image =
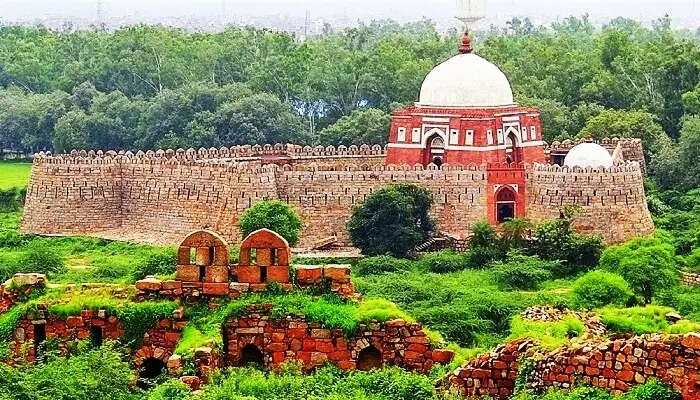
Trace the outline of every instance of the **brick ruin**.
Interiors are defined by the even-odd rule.
[[[505,400],[513,393],[522,360],[528,358],[534,360],[525,381],[528,388],[543,392],[550,388],[568,389],[578,384],[585,384],[607,390],[614,394],[622,394],[634,386],[655,379],[671,385],[682,394],[684,400],[695,400],[700,398],[700,335],[695,332],[685,335],[649,335],[620,339],[581,343],[549,352],[538,350],[535,342],[528,340],[515,341],[499,347],[492,352],[470,361],[448,377],[450,388],[466,397],[484,395]]]
[[[183,307],[176,308],[171,316],[157,321],[131,349],[131,358],[142,380],[152,379],[164,372],[179,377],[193,388],[198,388],[216,368],[254,364],[264,368],[274,369],[289,361],[299,362],[307,372],[328,362],[346,370],[358,369],[364,370],[395,364],[409,370],[427,372],[435,363],[448,364],[454,356],[453,351],[436,349],[419,324],[398,319],[382,323],[375,321],[360,325],[353,334],[334,329],[329,329],[302,316],[271,317],[271,304],[251,304],[243,315],[229,319],[222,324],[223,340],[218,351],[215,343],[194,350],[195,376],[185,376],[185,355],[174,353],[188,321]],[[187,235],[178,248],[176,280],[163,281],[150,277],[136,282],[137,300],[169,299],[179,303],[206,302],[211,305],[223,298],[237,298],[249,292],[263,292],[272,284],[285,291],[315,287],[324,287],[352,301],[358,298],[350,279],[350,267],[338,265],[290,267],[291,251],[285,239],[271,231],[263,229],[250,234],[243,242],[238,264],[230,264],[228,243],[214,231],[198,231]],[[67,356],[80,340],[88,340],[97,346],[106,340],[115,340],[125,337],[125,323],[107,310],[83,310],[77,315],[64,317],[50,313],[50,306],[41,303],[19,319],[9,344],[9,355],[5,362],[14,366],[35,362],[44,351],[53,350]],[[0,286],[0,312],[5,312],[45,285],[45,276],[38,274],[18,274],[6,285]],[[128,289],[119,289],[115,295],[129,299]]]
[[[414,183],[431,190],[434,202],[431,214],[438,221],[440,233],[463,239],[469,236],[474,222],[484,219],[496,223],[496,202],[513,199],[517,213],[536,221],[558,217],[566,205],[579,205],[581,210],[573,226],[583,232],[602,234],[611,243],[654,232],[644,193],[641,141],[613,139],[600,142],[605,148],[613,149],[616,165],[608,169],[572,168],[550,164],[414,165],[385,165],[386,151],[379,146],[300,147],[291,145],[237,146],[231,148],[148,152],[74,152],[68,155],[39,154],[35,157],[24,210],[22,232],[52,235],[85,235],[158,244],[172,244],[189,232],[204,229],[220,232],[221,237],[232,243],[239,242],[238,219],[244,210],[263,200],[280,199],[292,205],[302,217],[301,247],[312,247],[319,242],[350,245],[346,224],[353,206],[360,204],[373,191],[393,183]],[[551,144],[560,154],[571,142]]]

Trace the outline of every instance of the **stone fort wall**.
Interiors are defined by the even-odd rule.
[[[385,150],[379,146],[362,146],[315,148],[286,145],[264,146],[237,146],[232,148],[144,152],[83,152],[54,156],[41,153],[35,157],[28,189],[22,230],[42,234],[80,234],[161,244],[174,244],[188,232],[203,229],[218,231],[229,241],[235,243],[241,240],[237,225],[240,213],[260,201],[276,198],[286,201],[298,210],[304,222],[300,246],[307,247],[322,239],[335,236],[342,245],[350,242],[345,227],[353,206],[360,204],[373,191],[392,183],[414,183],[427,188],[433,193],[434,205],[431,215],[439,222],[439,231],[460,238],[468,237],[474,222],[488,219],[493,211],[489,206],[493,183],[487,165],[429,167],[384,165]],[[517,171],[527,185],[526,203],[528,217],[537,220],[558,217],[561,208],[568,204],[581,204],[583,211],[577,219],[577,226],[584,231],[602,233],[608,241],[615,242],[652,232],[653,226],[644,198],[641,169],[633,164],[626,163],[604,171],[569,170],[553,166],[528,166]]]
[[[630,162],[607,169],[575,168],[571,169],[554,165],[536,165],[527,173],[529,195],[528,206],[528,217],[535,222],[553,217],[553,210],[563,210],[568,204],[579,208],[574,221],[574,226],[578,232],[603,234],[607,242],[621,242],[636,236],[653,234],[654,228],[644,192],[642,171],[638,163]]]

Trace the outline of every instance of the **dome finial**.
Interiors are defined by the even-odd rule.
[[[465,31],[465,32],[461,40],[461,43],[459,48],[459,52],[462,54],[468,54],[472,53],[473,50],[471,42],[471,39],[468,31]]]

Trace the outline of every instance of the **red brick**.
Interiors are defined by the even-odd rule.
[[[246,283],[257,284],[262,283],[261,275],[261,271],[259,266],[244,266],[240,265],[236,267],[236,273],[237,281],[241,283]]]
[[[322,280],[323,276],[323,268],[319,266],[296,266],[296,281],[301,284],[313,284],[318,283]]]
[[[290,279],[289,267],[285,266],[268,266],[267,269],[267,282],[289,283]]]
[[[328,359],[332,361],[335,361],[350,360],[351,356],[351,355],[350,351],[336,351],[328,354]]]
[[[178,281],[191,282],[198,282],[200,279],[200,267],[193,265],[178,265],[177,269],[176,278]]]
[[[203,285],[203,293],[206,295],[224,296],[228,295],[229,289],[229,283],[215,283],[205,282]]]
[[[229,282],[229,270],[228,266],[206,266],[205,269],[205,282],[220,283]]]
[[[304,338],[302,347],[304,351],[315,351],[316,347],[316,341],[313,339],[305,339]]]

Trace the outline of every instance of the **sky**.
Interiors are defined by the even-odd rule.
[[[456,24],[452,17],[455,12],[455,0],[4,0],[0,0],[0,21],[7,22],[29,21],[46,18],[67,19],[96,19],[99,1],[102,1],[101,14],[111,18],[136,18],[152,22],[166,22],[170,19],[197,18],[219,18],[239,20],[269,16],[295,19],[304,18],[308,11],[310,18],[352,23],[358,20],[365,20],[391,18],[404,22],[428,18],[443,24]],[[618,16],[623,16],[647,22],[667,14],[671,15],[675,26],[696,29],[700,24],[700,0],[489,0],[487,24],[501,24],[514,16],[529,17],[538,23],[546,23],[572,15],[590,14],[593,21],[602,22]]]

